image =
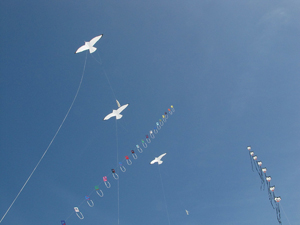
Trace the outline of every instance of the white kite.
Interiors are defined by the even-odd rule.
[[[127,105],[120,106],[117,110],[113,110],[112,113],[108,114],[103,120],[106,120],[110,119],[110,118],[115,116],[117,120],[118,119],[121,119],[123,115],[119,114],[130,104],[125,104]],[[117,100],[118,105],[120,105],[118,101]]]
[[[161,158],[167,154],[168,153],[165,153],[161,155],[158,157],[154,157],[156,158],[149,163],[152,164],[153,164],[157,162],[158,164],[162,164],[164,162],[160,159],[163,159]]]
[[[97,48],[95,47],[93,47],[98,40],[104,35],[102,34],[98,36],[97,36],[90,40],[90,42],[85,42],[85,45],[84,45],[77,49],[77,52],[76,50],[75,54],[78,53],[83,52],[81,51],[89,50],[91,54],[92,53],[95,52]]]
[[[189,215],[189,211],[187,210],[185,210],[187,215]]]

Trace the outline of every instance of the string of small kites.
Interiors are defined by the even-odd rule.
[[[162,118],[158,120],[159,121],[155,123],[155,125],[154,129],[149,131],[149,134],[145,135],[146,138],[141,140],[141,141],[143,148],[147,148],[149,143],[151,143],[151,139],[155,139],[155,134],[157,134],[166,121],[167,123],[168,115],[172,115],[175,111],[175,110],[172,104],[171,106],[168,110],[168,114],[166,111],[162,117]],[[118,166],[122,172],[126,172],[126,168],[123,164],[125,160],[128,166],[132,165],[132,161],[128,155],[126,155],[124,160],[123,161],[118,163]],[[100,184],[99,184],[94,187],[94,190],[99,197],[103,197],[104,195],[104,191],[99,188]],[[83,213],[80,211],[78,206],[73,208],[78,218],[82,220],[84,217]],[[103,181],[106,188],[110,188],[111,184],[108,179],[109,174],[105,176],[103,176]],[[86,201],[89,207],[93,207],[94,203],[92,199],[87,195],[85,197],[85,201]],[[111,173],[110,175],[116,180],[120,179],[118,174],[117,174],[115,169],[111,169]],[[139,157],[138,156],[134,150],[131,150],[131,155],[134,160],[135,160]],[[143,149],[137,144],[136,149],[139,153],[143,153]],[[66,221],[65,220],[61,220],[61,225],[66,225]]]
[[[267,189],[269,200],[271,204],[272,208],[276,210],[276,214],[279,224],[282,224],[281,220],[281,216],[279,202],[281,201],[281,197],[275,195],[275,185],[271,186],[271,176],[267,176],[266,174],[267,170],[264,166],[264,168],[262,168],[262,163],[261,161],[257,161],[258,159],[257,154],[256,156],[252,150],[251,152],[251,146],[248,146],[247,149],[248,149],[251,163],[252,171],[256,170],[260,178],[261,182],[261,184],[260,189],[263,190],[265,189],[265,186],[267,186]]]

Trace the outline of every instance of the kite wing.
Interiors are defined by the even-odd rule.
[[[114,116],[116,116],[115,113],[111,113],[107,115],[103,120],[107,120]]]
[[[151,161],[150,164],[155,164],[153,163],[159,162],[155,159]]]
[[[163,159],[161,158],[167,154],[168,153],[165,153],[161,155],[157,158],[160,160]]]
[[[76,50],[75,54],[89,49],[90,48],[86,45],[84,45],[82,46]]]
[[[124,105],[118,108],[117,111],[119,113],[120,113],[130,104],[125,104],[127,105]]]
[[[92,47],[99,39],[100,41],[100,38],[104,35],[102,34],[98,36],[97,36],[90,40],[90,42],[89,42]]]

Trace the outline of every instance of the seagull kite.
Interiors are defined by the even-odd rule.
[[[103,120],[107,120],[110,119],[110,118],[115,116],[117,120],[118,119],[121,119],[123,115],[119,114],[130,104],[126,104],[122,106],[120,106],[119,102],[116,100],[119,107],[117,110],[113,110],[112,113],[108,114]]]
[[[94,52],[98,49],[95,47],[93,47],[98,40],[104,35],[102,34],[98,36],[97,36],[90,40],[90,42],[85,42],[85,45],[84,45],[77,49],[77,52],[76,50],[75,54],[78,53],[83,52],[81,51],[89,50],[91,54],[92,53]]]
[[[157,162],[158,164],[162,164],[164,162],[160,159],[163,159],[161,158],[167,154],[168,153],[165,153],[161,155],[158,157],[154,157],[156,158],[149,163],[152,164],[153,164]]]

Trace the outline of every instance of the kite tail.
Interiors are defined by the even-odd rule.
[[[250,158],[251,166],[253,172],[254,172],[253,165],[253,160],[251,155],[249,153]]]
[[[263,176],[261,169],[259,175],[261,179],[261,184],[260,189],[263,190],[265,189],[265,183],[264,174]]]
[[[280,208],[279,204],[277,204],[276,209],[277,221],[278,219],[279,224],[282,224],[281,219],[281,215]]]
[[[273,197],[272,193],[269,192],[271,192],[269,186],[268,189],[269,200],[274,210],[275,208],[275,207],[273,203],[274,198]]]

